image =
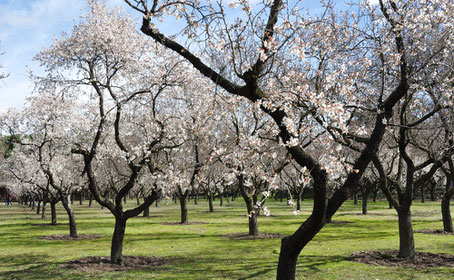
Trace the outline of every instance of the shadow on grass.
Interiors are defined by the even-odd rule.
[[[25,254],[21,254],[19,255],[0,257],[0,266],[8,271],[0,272],[0,279],[54,279],[59,276],[62,276],[59,272],[49,266],[49,263],[46,261],[48,257],[47,255]]]

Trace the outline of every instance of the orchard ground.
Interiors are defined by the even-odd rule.
[[[280,247],[280,238],[246,240],[227,237],[239,233],[247,233],[248,227],[244,204],[240,198],[221,207],[217,204],[213,213],[208,212],[208,203],[201,199],[198,205],[189,204],[189,221],[195,223],[184,225],[172,225],[179,220],[179,205],[162,201],[159,208],[152,206],[149,218],[136,217],[128,221],[124,244],[124,255],[155,257],[160,263],[154,267],[122,271],[83,271],[64,267],[63,263],[92,256],[109,256],[114,222],[113,216],[95,203],[89,209],[87,201],[82,205],[74,204],[79,234],[98,235],[98,239],[66,240],[45,240],[43,236],[70,234],[63,207],[58,208],[58,226],[47,226],[48,220],[44,220],[27,206],[21,206],[15,203],[11,206],[0,206],[0,279],[275,279]],[[388,202],[369,202],[369,215],[360,215],[361,206],[348,201],[333,218],[334,223],[328,225],[302,250],[297,267],[297,279],[453,279],[454,267],[437,267],[421,269],[371,265],[350,261],[351,254],[358,251],[397,250],[399,242],[396,211],[388,208]],[[259,228],[262,233],[292,234],[311,211],[312,201],[303,200],[303,208],[297,217],[292,214],[292,209],[283,202],[272,200],[265,202],[271,212],[271,217],[259,217]],[[414,231],[442,228],[440,202],[414,203],[413,210]],[[454,236],[415,232],[416,250],[420,252],[454,254]],[[129,200],[128,205],[132,207],[136,200]]]

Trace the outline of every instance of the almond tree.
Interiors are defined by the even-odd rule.
[[[416,49],[426,47],[423,39],[430,33],[443,44],[441,30],[431,30],[432,26],[444,26],[446,31],[451,29],[452,1],[405,1],[401,5],[391,0],[381,1],[379,6],[362,5],[359,17],[349,13],[337,15],[330,8],[320,17],[301,16],[299,11],[303,4],[282,0],[264,1],[254,6],[248,1],[231,1],[228,8],[221,0],[205,2],[194,1],[124,0],[134,9],[144,15],[141,32],[183,57],[217,86],[234,95],[241,96],[256,104],[276,122],[282,143],[298,164],[310,170],[314,188],[314,205],[313,212],[294,234],[282,239],[277,279],[294,279],[297,259],[302,249],[323,227],[327,217],[332,216],[347,198],[376,154],[386,129],[387,120],[392,117],[394,106],[407,94],[410,87],[410,66],[414,60],[425,60]],[[329,157],[329,153],[322,159],[315,158],[312,153],[316,136],[324,131],[318,144],[341,143],[355,151],[355,158],[349,166],[349,173],[330,199],[328,195],[328,177],[333,174],[332,161],[338,166],[338,161]],[[161,33],[157,20],[165,21],[167,16],[174,16],[178,19],[183,18],[186,25],[180,34],[187,36],[183,39]],[[378,88],[373,82],[377,77],[372,69],[381,69],[385,82]],[[360,114],[371,113],[372,122],[364,123],[353,122]],[[421,7],[436,10],[435,14],[419,13]],[[236,16],[226,16],[235,8]],[[194,44],[184,45],[188,41]]]
[[[55,222],[55,205],[57,201],[61,201],[67,213],[69,219],[70,237],[77,238],[77,231],[75,217],[71,202],[72,192],[82,184],[80,175],[81,171],[76,168],[78,160],[73,157],[68,149],[65,134],[67,130],[66,126],[72,116],[73,101],[64,99],[47,92],[42,92],[29,98],[25,108],[17,119],[9,121],[9,130],[21,137],[16,141],[21,145],[16,146],[15,156],[11,159],[17,167],[10,169],[16,180],[20,180],[38,188],[47,197],[42,197],[43,209],[48,197],[51,203],[52,217]]]
[[[87,15],[73,29],[70,35],[63,34],[50,48],[45,48],[35,57],[45,68],[47,76],[36,78],[36,84],[39,89],[53,84],[61,95],[81,96],[81,106],[77,107],[78,115],[72,119],[68,141],[72,143],[71,153],[81,156],[83,163],[83,173],[88,180],[88,186],[93,196],[100,205],[107,208],[115,218],[115,227],[112,239],[111,252],[111,262],[118,264],[123,262],[123,242],[127,220],[139,214],[147,208],[163,194],[167,194],[165,188],[168,184],[171,169],[160,165],[163,161],[162,157],[185,142],[182,137],[184,130],[179,121],[179,114],[175,115],[172,110],[184,93],[184,81],[190,81],[193,77],[184,65],[158,45],[141,37],[135,29],[133,21],[125,16],[120,9],[109,10],[102,4],[92,1]],[[142,204],[130,209],[124,209],[123,200],[141,180],[141,176],[151,176],[147,196]],[[108,30],[103,27],[110,26]]]

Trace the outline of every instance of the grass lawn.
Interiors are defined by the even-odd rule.
[[[233,240],[222,236],[231,233],[247,232],[248,228],[244,203],[240,198],[221,207],[216,199],[214,213],[209,213],[207,201],[201,199],[198,205],[189,204],[189,220],[204,222],[204,224],[184,225],[163,225],[162,223],[179,221],[179,204],[161,202],[158,208],[152,206],[149,218],[132,218],[127,222],[123,254],[165,257],[170,261],[163,266],[142,270],[115,272],[99,272],[85,273],[77,270],[62,268],[58,264],[86,256],[109,256],[114,223],[114,217],[105,209],[101,209],[95,202],[90,209],[87,202],[82,205],[74,204],[79,234],[101,234],[102,238],[93,240],[61,241],[40,240],[40,235],[69,234],[66,215],[60,204],[57,209],[59,226],[41,225],[50,221],[42,219],[29,208],[16,203],[12,206],[0,205],[0,279],[275,279],[281,239]],[[347,261],[350,253],[356,251],[398,249],[398,237],[397,216],[395,210],[389,209],[386,202],[369,203],[369,216],[360,215],[361,206],[348,201],[333,218],[334,221],[348,221],[352,223],[328,224],[303,250],[298,261],[297,279],[454,279],[454,268],[441,267],[421,270],[396,267],[373,266]],[[266,204],[271,211],[271,217],[259,217],[259,231],[266,233],[292,234],[311,211],[312,202],[308,200],[303,201],[303,210],[298,216],[294,216],[290,207],[270,199]],[[440,202],[416,203],[412,206],[414,229],[442,229]],[[454,254],[454,236],[415,233],[416,251]],[[130,200],[127,205],[134,206],[134,201]]]

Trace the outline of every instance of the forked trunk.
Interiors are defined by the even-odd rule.
[[[415,254],[415,247],[414,242],[412,222],[411,217],[411,213],[410,209],[406,210],[402,210],[398,211],[399,235],[399,241],[400,239],[399,248],[399,252],[398,257],[403,258],[414,258]]]
[[[123,263],[123,256],[122,252],[123,246],[123,242],[127,220],[121,217],[115,217],[115,227],[111,245],[111,263],[112,263],[120,265]]]

